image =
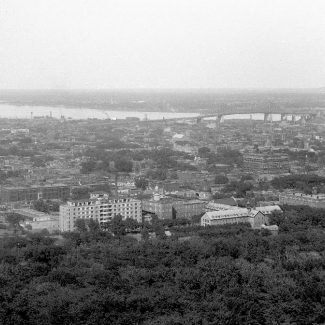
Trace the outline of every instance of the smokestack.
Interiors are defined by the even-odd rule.
[[[115,174],[115,197],[118,198],[118,183],[117,185],[118,181],[118,176],[119,175]]]

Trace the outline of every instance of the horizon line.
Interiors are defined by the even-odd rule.
[[[228,87],[220,88],[198,87],[191,87],[183,88],[179,87],[171,88],[164,87],[158,88],[159,87],[153,88],[107,88],[0,88],[0,91],[158,91],[204,91],[239,91],[237,90],[244,91],[266,91],[301,90],[325,90],[325,86],[321,87],[266,87],[262,88],[254,87]]]

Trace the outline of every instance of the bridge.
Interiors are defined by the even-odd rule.
[[[318,109],[302,108],[289,108],[271,107],[266,108],[250,108],[240,109],[236,108],[232,109],[228,109],[216,110],[216,112],[204,114],[202,114],[195,119],[199,122],[203,119],[207,118],[216,117],[220,119],[225,116],[233,115],[246,114],[264,114],[264,121],[267,121],[270,115],[277,114],[281,115],[281,122],[288,116],[292,116],[293,121],[296,121],[296,117],[299,116],[306,120],[310,120],[312,118],[320,117],[322,111]]]
[[[292,121],[295,122],[297,118],[297,116],[301,116],[301,120],[307,121],[313,118],[320,117],[323,110],[318,109],[300,108],[279,108],[275,107],[271,108],[256,108],[247,108],[243,109],[239,108],[219,109],[215,110],[215,112],[208,113],[204,113],[194,117],[180,117],[168,119],[165,119],[141,121],[141,123],[160,122],[174,121],[179,120],[179,121],[186,120],[196,120],[198,124],[203,120],[207,118],[211,118],[216,117],[218,120],[225,116],[234,115],[239,115],[243,114],[247,115],[256,114],[264,114],[264,121],[266,122],[272,114],[277,114],[281,115],[281,121],[285,120],[288,116],[292,116]]]
[[[207,118],[211,118],[215,117],[220,120],[223,116],[246,114],[244,115],[259,114],[264,114],[264,121],[267,122],[271,114],[277,114],[281,115],[281,121],[285,120],[287,116],[292,116],[292,121],[295,122],[297,118],[297,116],[301,116],[301,121],[307,121],[313,118],[320,117],[325,110],[310,108],[286,108],[278,107],[271,103],[271,105],[267,105],[258,107],[244,108],[231,108],[215,109],[215,111],[201,114],[199,116],[191,117],[180,117],[163,119],[151,120],[150,119],[141,121],[138,123],[142,124],[162,123],[170,121],[183,121],[196,120],[198,124],[203,120]],[[109,124],[116,126],[133,127],[135,121],[121,120],[109,120]],[[107,125],[107,120],[106,122],[102,125]]]

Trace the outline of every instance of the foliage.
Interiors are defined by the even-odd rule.
[[[138,178],[136,178],[135,181],[135,185],[136,187],[141,189],[144,190],[147,188],[148,184],[148,180],[144,179],[146,178],[140,177]]]
[[[71,193],[72,195],[71,197],[73,200],[88,199],[90,195],[91,189],[89,187],[85,186],[79,186],[81,187],[76,187],[72,189]]]
[[[228,184],[222,189],[222,192],[227,193],[232,193],[237,197],[245,197],[247,193],[245,192],[252,190],[253,186],[252,184],[246,182],[240,181],[241,182],[235,181],[233,181]]]
[[[167,170],[165,169],[159,169],[155,170],[149,170],[146,175],[146,177],[147,177],[154,180],[165,180],[167,177]]]
[[[206,155],[207,159],[208,157],[207,163],[208,165],[215,164],[227,164],[232,166],[235,164],[239,165],[237,166],[242,166],[243,162],[243,158],[241,153],[237,150],[234,150],[226,148],[220,148],[217,153],[211,153]]]
[[[95,171],[96,162],[93,160],[89,160],[85,162],[82,162],[81,164],[81,168],[80,172],[83,174],[88,174],[94,171]]]
[[[20,177],[21,175],[21,171],[18,170],[14,171],[6,171],[6,172],[2,170],[0,170],[0,184],[6,183],[5,182],[6,180],[11,177]]]
[[[222,175],[216,175],[215,178],[215,184],[224,184],[228,183],[229,179],[226,176]]]
[[[200,147],[198,150],[198,156],[201,157],[207,157],[210,152],[211,152],[210,149],[211,148],[205,147]]]
[[[150,239],[150,229],[143,225],[143,240],[138,242],[125,234],[128,228],[137,227],[136,222],[118,217],[114,219],[114,237],[109,230],[101,231],[96,223],[91,220],[83,231],[62,234],[64,239],[59,240],[44,233],[0,238],[0,323],[5,325],[40,324],[181,324],[245,324],[324,324],[325,304],[325,244],[324,211],[305,207],[294,207],[284,206],[282,215],[274,215],[271,219],[280,224],[279,236],[270,236],[270,232],[251,229],[249,224],[236,224],[205,228],[186,224],[182,221],[154,220],[152,226],[158,233],[157,239]],[[173,236],[167,239],[164,234],[164,226],[169,226]]]
[[[132,172],[133,164],[131,161],[125,158],[122,157],[115,160],[115,168],[120,172]]]
[[[177,157],[191,160],[195,157],[185,152],[175,151],[168,148],[148,150],[134,151],[130,150],[128,147],[118,150],[111,151],[108,149],[102,150],[104,144],[100,144],[95,148],[88,148],[84,155],[90,158],[81,164],[81,172],[85,174],[101,170],[111,172],[110,166],[110,162],[114,162],[117,170],[121,172],[131,172],[133,167],[132,159],[134,161],[142,162],[145,166],[150,160],[151,167],[153,167],[164,170],[169,169],[190,170],[197,171],[196,167],[184,162],[177,162]]]
[[[10,227],[16,229],[20,228],[20,222],[24,221],[25,219],[25,217],[16,213],[12,212],[10,212],[5,214],[5,219],[6,223],[8,223]]]
[[[50,209],[49,204],[46,203],[41,199],[38,200],[33,202],[33,206],[35,210],[46,213],[48,213]]]
[[[317,175],[288,175],[290,176],[285,176],[273,179],[271,182],[271,184],[274,188],[279,189],[295,189],[299,191],[301,191],[307,194],[311,194],[312,192],[313,187],[317,187],[319,186],[323,187],[325,183],[325,178]]]

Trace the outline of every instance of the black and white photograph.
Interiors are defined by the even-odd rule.
[[[325,0],[0,0],[0,325],[325,325]]]

